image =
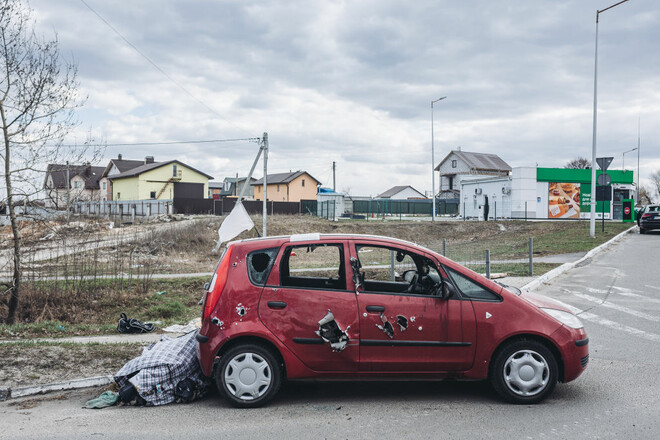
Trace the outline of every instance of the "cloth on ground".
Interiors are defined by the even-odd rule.
[[[110,391],[105,391],[97,398],[92,399],[86,402],[84,408],[91,409],[99,409],[115,405],[117,402],[119,397],[118,393]]]
[[[177,401],[188,402],[202,396],[207,392],[209,383],[207,378],[202,373],[197,354],[197,343],[194,331],[177,338],[162,337],[160,342],[145,348],[140,356],[126,363],[115,375],[115,380],[121,389],[128,382],[134,386],[141,398],[145,400],[147,406],[163,405]],[[177,394],[177,385],[181,391]]]

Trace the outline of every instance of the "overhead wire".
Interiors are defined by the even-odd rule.
[[[140,142],[116,143],[83,144],[63,144],[58,146],[63,147],[67,147],[71,148],[80,147],[110,147],[133,146],[146,146],[163,145],[186,144],[218,143],[235,142],[246,141],[259,143],[262,138],[253,137],[251,138],[219,139],[203,140],[168,141]]]
[[[99,13],[95,10],[84,0],[80,0],[86,7],[102,21],[116,34],[127,44],[132,48],[150,64],[157,70],[189,96],[200,104],[209,111],[235,127],[242,130],[241,128],[220,114],[204,102],[195,96],[160,67],[136,46],[125,37],[109,22]]]

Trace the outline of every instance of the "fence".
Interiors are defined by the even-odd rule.
[[[130,217],[131,219],[151,217],[166,214],[199,214],[222,215],[229,214],[236,204],[236,199],[225,198],[217,199],[176,198],[164,200],[107,201],[99,202],[75,202],[72,206],[73,213],[92,216],[117,217],[123,218]],[[268,214],[311,214],[316,215],[317,204],[316,200],[303,200],[299,202],[290,202],[268,201],[267,206]],[[259,201],[242,200],[243,205],[249,214],[263,214],[263,203]]]
[[[417,200],[413,199],[405,200],[379,199],[372,199],[370,200],[354,200],[352,212],[358,214],[381,216],[387,215],[391,216],[398,215],[420,215],[431,216],[433,201],[429,199],[423,199]],[[436,215],[453,215],[458,214],[459,203],[458,199],[451,199],[449,200],[436,200]]]
[[[168,214],[172,214],[173,199],[166,199],[164,200],[147,200],[107,201],[87,202],[79,201],[73,203],[72,208],[73,213],[94,216],[114,217],[116,216],[121,218],[128,217],[134,218],[137,217],[149,217]]]

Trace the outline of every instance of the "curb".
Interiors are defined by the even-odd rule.
[[[97,377],[71,380],[71,381],[57,383],[29,386],[14,388],[8,388],[0,389],[0,401],[4,401],[13,398],[23,397],[47,393],[55,391],[60,391],[108,385],[114,381],[114,376],[99,376]]]
[[[539,287],[541,284],[546,283],[551,280],[586,261],[592,258],[596,255],[624,237],[627,234],[633,232],[633,230],[637,229],[637,226],[633,226],[627,230],[622,232],[606,242],[598,246],[590,251],[581,258],[574,262],[566,263],[546,273],[522,287],[521,290],[531,291]]]

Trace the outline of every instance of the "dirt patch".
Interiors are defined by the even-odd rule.
[[[91,377],[114,374],[128,361],[141,353],[142,349],[139,344],[81,344],[65,343],[61,344],[49,343],[8,343],[0,345],[0,388],[15,387],[59,382],[86,377]]]

